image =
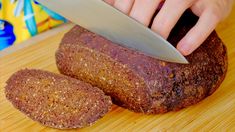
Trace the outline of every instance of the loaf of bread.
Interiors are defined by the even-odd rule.
[[[214,31],[202,45],[192,54],[186,57],[190,64],[186,65],[166,62],[147,56],[141,52],[126,48],[112,42],[79,26],[76,26],[65,35],[56,54],[56,60],[58,68],[61,73],[78,79],[91,84],[99,88],[112,97],[114,103],[118,105],[136,112],[140,112],[152,114],[164,113],[170,111],[175,111],[194,104],[200,101],[213,93],[220,85],[225,77],[227,69],[227,55],[226,48],[220,39]],[[198,19],[198,18],[190,12],[186,12],[171,33],[168,41],[175,46],[180,39],[194,26]]]
[[[99,89],[81,81],[61,75],[39,70],[30,70],[26,69],[17,72],[10,77],[5,88],[6,97],[15,107],[32,119],[46,126],[62,129],[80,128],[90,125],[103,116],[110,110],[112,105],[111,98],[107,96]]]

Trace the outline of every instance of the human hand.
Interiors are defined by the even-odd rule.
[[[216,27],[219,22],[229,15],[232,8],[233,2],[235,0],[165,0],[164,4],[159,12],[155,17],[153,22],[150,26],[153,31],[161,35],[163,38],[167,39],[171,31],[181,16],[184,12],[186,10],[190,8],[194,14],[199,17],[197,24],[185,35],[177,45],[177,49],[185,56],[190,54],[201,45],[210,34]],[[163,0],[103,0],[113,6],[119,10],[133,18],[148,27],[156,11],[159,5]]]

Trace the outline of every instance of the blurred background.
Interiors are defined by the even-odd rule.
[[[35,0],[0,0],[0,50],[2,50],[14,44],[14,45],[19,43],[25,40],[42,32],[57,26],[61,24],[66,22],[65,18],[57,14],[45,7],[40,4]]]

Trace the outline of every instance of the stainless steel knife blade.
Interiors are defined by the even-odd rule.
[[[165,40],[162,37],[143,25],[112,7],[101,0],[36,0],[40,3],[50,9],[60,14],[71,21],[81,26],[114,42],[125,46],[134,49],[141,51],[152,57],[170,62],[183,63],[187,64],[188,62],[184,56],[180,54],[175,47]]]

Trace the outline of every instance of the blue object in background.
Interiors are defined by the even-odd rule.
[[[41,3],[37,2],[37,0],[33,0],[35,4],[39,4]]]
[[[0,0],[0,9],[1,11],[2,4],[2,0]]]
[[[32,7],[32,3],[30,2],[34,2],[36,4],[41,6],[44,11],[46,11],[46,13],[54,19],[56,20],[60,20],[64,22],[68,22],[67,21],[65,18],[58,14],[50,10],[39,3],[35,0],[31,1],[32,0],[24,0],[24,4],[23,8],[24,10],[25,22],[30,34],[32,35],[30,36],[36,36],[34,35],[38,34],[37,26],[34,15],[35,15]]]
[[[67,20],[62,16],[50,10],[36,1],[37,0],[11,0],[11,3],[13,3],[17,2],[17,4],[14,11],[14,16],[16,17],[20,16],[20,12],[24,14],[24,20],[27,28],[31,36],[34,36],[38,34],[37,24],[35,18],[35,14],[33,10],[32,4],[36,4],[41,7],[43,11],[44,11],[52,18],[56,20],[61,20],[59,21],[67,22]],[[1,19],[0,17],[0,50],[2,50],[10,46],[14,43],[16,39],[16,35],[14,33],[14,28],[12,24],[9,22]],[[0,10],[1,12],[2,4],[2,0],[0,0]]]
[[[34,1],[34,3],[41,6],[44,11],[51,17],[56,20],[60,20],[64,22],[67,22],[67,20],[62,16],[58,14],[53,11],[42,5],[38,2],[35,0]]]
[[[32,7],[31,0],[24,0],[24,10],[25,22],[29,32],[31,35],[32,36],[36,36],[34,35],[38,34],[38,32],[36,22],[34,15],[34,12]]]
[[[60,20],[64,22],[67,22],[67,20],[62,16],[50,10],[46,7],[44,6],[42,6],[43,10],[46,11],[47,14],[52,18],[56,20]]]
[[[16,39],[14,32],[14,30],[13,25],[8,22],[4,20],[1,20],[0,18],[0,50],[2,50],[8,47],[14,43]]]

